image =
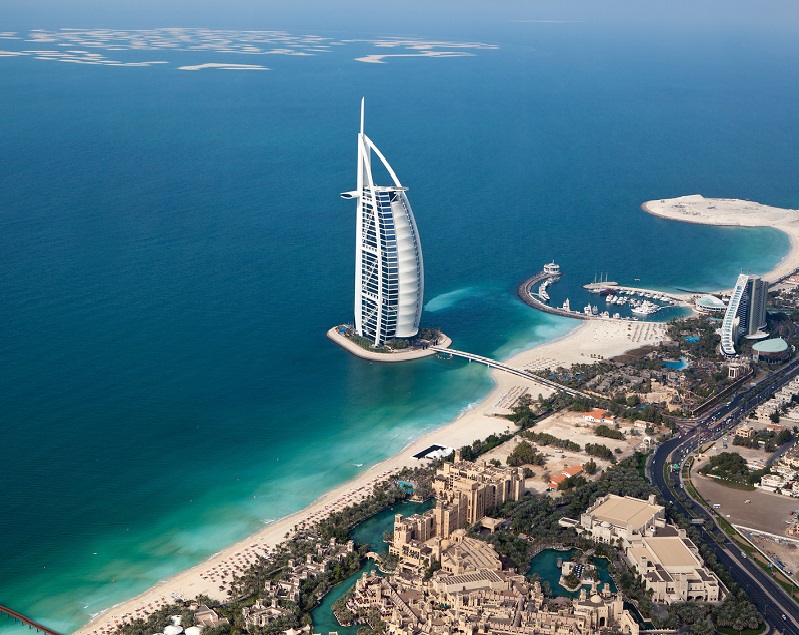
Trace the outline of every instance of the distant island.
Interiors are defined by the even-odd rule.
[[[799,211],[795,210],[778,208],[747,200],[723,198],[707,198],[701,195],[689,195],[670,199],[651,200],[642,204],[642,209],[652,215],[676,221],[706,225],[748,227],[772,227],[781,231],[789,236],[791,243],[791,250],[775,268],[766,276],[774,284],[792,275],[799,267]]]

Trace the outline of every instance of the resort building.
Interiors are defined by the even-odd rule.
[[[733,357],[737,355],[735,347],[740,337],[743,336],[754,339],[766,336],[763,330],[766,326],[766,310],[768,290],[768,283],[757,276],[740,274],[732,293],[725,313],[720,331],[721,339],[721,352],[728,357]]]
[[[697,547],[686,535],[686,530],[671,526],[655,530],[654,535],[646,535],[627,547],[625,555],[630,565],[634,566],[643,577],[646,587],[654,592],[651,600],[670,603],[695,601],[718,602],[723,599],[724,592],[722,584],[715,574],[705,567]]]
[[[411,578],[397,574],[388,578],[365,572],[357,582],[347,607],[362,620],[377,612],[394,635],[448,635],[455,632],[500,635],[596,635],[607,631],[638,635],[639,627],[628,611],[624,609],[623,596],[611,594],[607,584],[600,594],[594,585],[590,595],[584,588],[577,599],[559,598],[549,602],[544,595],[539,581],[531,582],[522,575],[509,571],[483,569],[472,573],[453,575],[439,570],[431,580]]]
[[[460,450],[455,450],[454,463],[446,463],[437,471],[433,484],[437,500],[435,507],[425,513],[404,517],[398,514],[395,518],[393,538],[390,551],[401,558],[410,567],[428,566],[434,561],[440,561],[443,566],[442,554],[445,549],[440,542],[451,538],[457,531],[468,527],[484,519],[488,510],[508,500],[520,500],[524,494],[524,476],[521,468],[490,465],[484,462],[479,464],[462,460]]]
[[[758,342],[752,346],[754,362],[764,361],[768,364],[782,363],[790,359],[791,353],[790,347],[784,339],[780,338],[774,338]]]
[[[406,192],[408,188],[401,184],[394,171],[378,148],[364,132],[364,104],[361,100],[361,124],[358,140],[357,190],[340,194],[343,198],[357,200],[355,284],[355,330],[358,335],[373,341],[376,347],[396,338],[409,338],[417,336],[423,303],[424,277],[422,252],[417,227]],[[374,182],[371,163],[373,151],[393,181],[393,185],[379,185]]]
[[[194,614],[195,626],[213,628],[222,625],[229,624],[229,619],[226,617],[220,618],[217,613],[206,605],[200,604]]]
[[[629,543],[643,535],[647,529],[657,527],[665,527],[665,508],[655,503],[655,495],[650,496],[648,500],[643,500],[625,496],[608,495],[597,500],[580,518],[580,526],[583,531],[589,534],[593,541],[614,544],[620,539],[624,542]]]
[[[273,598],[268,604],[262,599],[257,600],[253,606],[242,608],[242,615],[247,626],[264,628],[275,622],[283,619],[292,614],[290,610],[280,607],[277,598]]]
[[[663,507],[655,504],[654,495],[647,500],[609,495],[599,500],[581,516],[579,524],[575,529],[596,542],[614,543],[624,550],[627,561],[643,578],[647,589],[651,589],[653,601],[670,602],[702,601],[717,602],[724,598],[724,587],[716,576],[704,566],[696,546],[687,536],[685,530],[666,524]]]
[[[704,313],[714,315],[721,315],[725,313],[727,306],[721,299],[715,296],[707,294],[697,297],[694,302],[694,308],[699,313]]]

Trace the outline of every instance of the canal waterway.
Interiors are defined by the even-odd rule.
[[[537,573],[541,579],[548,582],[553,596],[559,596],[571,598],[579,597],[579,591],[572,592],[560,585],[561,571],[557,564],[558,557],[564,561],[572,560],[578,551],[574,549],[564,550],[544,549],[533,558],[527,573],[527,577]],[[593,558],[592,562],[600,575],[600,590],[606,582],[610,584],[611,592],[616,592],[616,587],[608,571],[609,561],[603,558]],[[590,590],[590,585],[583,585],[586,589]]]
[[[357,545],[369,544],[372,552],[381,553],[387,553],[388,545],[383,540],[383,532],[393,530],[394,515],[399,514],[405,516],[424,512],[433,507],[434,499],[422,503],[408,502],[400,503],[368,519],[354,528],[350,535]],[[315,633],[325,634],[336,630],[340,635],[353,635],[357,633],[358,626],[344,627],[339,625],[332,611],[332,605],[347,592],[364,572],[368,573],[377,570],[374,560],[369,560],[358,571],[347,578],[336,586],[311,613]]]

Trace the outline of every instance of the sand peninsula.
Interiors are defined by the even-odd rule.
[[[777,282],[789,276],[799,268],[799,211],[795,210],[777,208],[747,200],[719,198],[706,198],[701,195],[690,195],[669,199],[651,200],[642,204],[642,209],[648,213],[662,218],[689,223],[722,226],[749,227],[770,227],[780,230],[789,236],[791,243],[791,249],[772,271],[763,276],[772,283]]]

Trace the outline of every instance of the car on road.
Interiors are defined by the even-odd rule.
[[[786,615],[783,613],[781,616],[784,621],[788,620],[787,619]]]

